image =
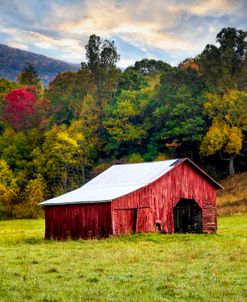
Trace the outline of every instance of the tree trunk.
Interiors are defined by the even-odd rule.
[[[229,163],[229,174],[232,175],[230,176],[235,175],[234,159],[234,157],[236,156],[232,155],[230,158]]]

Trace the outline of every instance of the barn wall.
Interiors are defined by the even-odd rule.
[[[103,203],[99,204],[89,204],[50,206],[45,207],[45,218],[46,224],[45,239],[65,239],[69,238],[76,239],[83,238],[106,237],[112,234],[111,204],[112,203]]]
[[[145,187],[127,195],[114,200],[112,204],[113,230],[113,234],[122,234],[127,233],[131,228],[133,232],[133,227],[128,224],[134,222],[125,216],[123,209],[137,209],[136,232],[153,232],[156,230],[156,226],[155,222],[160,224],[161,231],[169,233],[174,232],[173,213],[173,208],[180,199],[183,198],[194,199],[202,209],[202,214],[203,232],[215,232],[217,227],[216,220],[216,188],[195,168],[187,162],[184,162],[179,165],[159,179]],[[120,216],[118,212],[122,209],[122,216]],[[126,230],[123,230],[123,225],[126,225]]]

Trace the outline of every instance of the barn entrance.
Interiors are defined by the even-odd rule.
[[[202,211],[199,205],[192,199],[180,199],[180,200],[173,209],[174,225],[174,232],[177,233],[201,233],[202,231]]]
[[[138,212],[137,208],[133,208],[135,209],[119,209],[115,210],[115,219],[116,223],[115,226],[115,230],[116,234],[121,235],[136,233],[137,222],[137,218]]]

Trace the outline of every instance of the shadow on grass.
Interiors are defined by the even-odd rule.
[[[44,239],[42,238],[26,238],[22,240],[24,241],[22,242],[29,244],[41,244],[39,243],[44,242]]]

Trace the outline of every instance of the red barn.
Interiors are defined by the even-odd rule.
[[[216,190],[223,187],[213,179],[189,159],[175,159],[156,162],[131,164],[115,165],[108,169],[80,188],[42,203],[45,208],[45,221],[46,225],[45,238],[50,239],[83,238],[106,237],[110,235],[119,235],[143,232],[186,233],[184,232],[214,233],[217,228],[216,201]]]

